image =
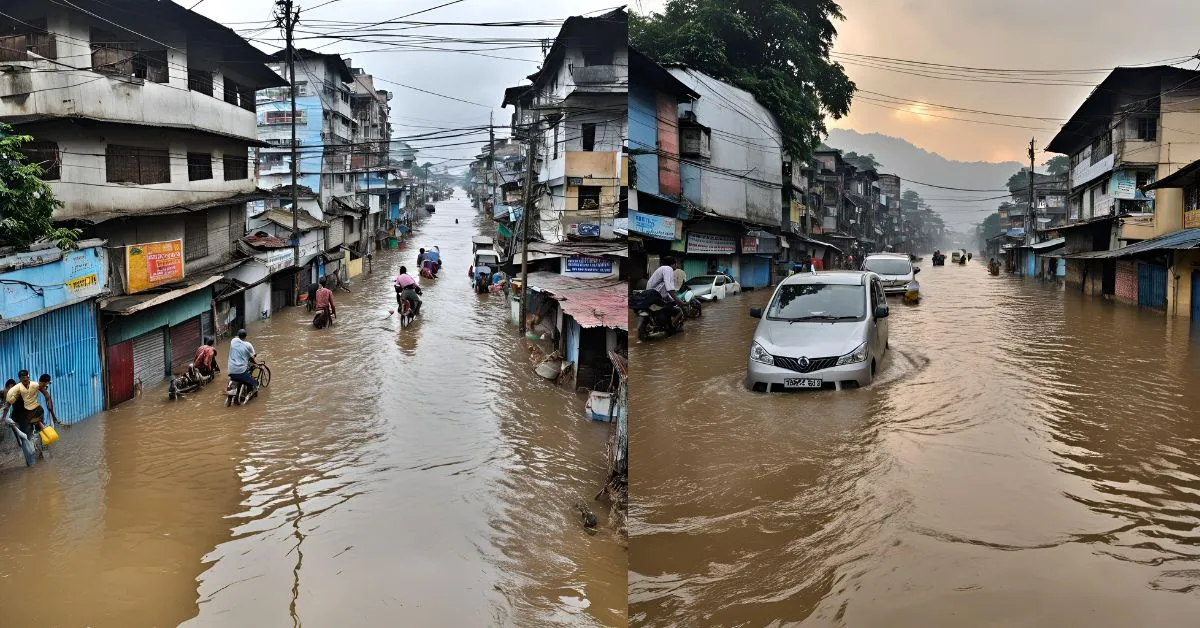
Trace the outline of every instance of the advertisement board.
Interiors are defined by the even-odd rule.
[[[735,237],[700,233],[688,233],[686,253],[725,255],[731,255],[736,253],[737,242]]]
[[[182,239],[168,241],[129,245],[125,247],[126,267],[126,294],[133,294],[163,285],[182,281],[185,277],[183,243]]]
[[[630,231],[658,239],[673,240],[677,239],[676,219],[674,218],[642,213],[630,209],[628,221]]]

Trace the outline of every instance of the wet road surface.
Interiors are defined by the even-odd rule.
[[[607,508],[595,508],[601,523],[593,536],[583,530],[573,503],[596,495],[606,478],[604,450],[609,428],[583,419],[583,398],[550,385],[531,372],[523,342],[510,324],[503,298],[474,295],[464,275],[480,220],[461,196],[438,204],[438,213],[422,223],[408,250],[376,253],[373,273],[355,279],[351,294],[337,292],[340,320],[333,329],[315,330],[304,308],[288,309],[249,328],[250,339],[274,373],[268,389],[245,408],[224,408],[222,382],[178,402],[167,402],[165,387],[64,431],[50,462],[25,469],[10,437],[0,450],[0,626],[185,626],[623,625],[626,611],[627,554],[607,523]],[[440,245],[446,265],[439,280],[425,284],[423,318],[405,330],[387,312],[396,305],[390,282],[402,262],[413,269],[417,246]],[[217,348],[224,361],[228,342]]]
[[[874,385],[862,390],[763,395],[742,389],[751,332],[757,321],[746,316],[750,306],[764,304],[770,293],[761,290],[706,308],[702,321],[674,339],[631,347],[634,388],[630,442],[630,619],[632,625],[725,626],[1195,626],[1200,610],[1200,337],[1183,321],[1008,277],[990,277],[981,264],[932,268],[927,262],[920,278],[925,301],[913,308],[892,300],[891,353]]]

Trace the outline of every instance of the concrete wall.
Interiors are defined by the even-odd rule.
[[[248,322],[260,320],[260,315],[264,310],[268,312],[268,317],[271,310],[271,285],[265,266],[256,261],[252,260],[226,273],[227,277],[233,278],[248,284],[256,284],[244,292],[245,309],[244,320]]]
[[[1200,251],[1192,250],[1175,252],[1172,266],[1168,272],[1168,312],[1173,315],[1184,317],[1191,317],[1192,301],[1200,296],[1192,294],[1192,281],[1193,275],[1200,272]]]
[[[189,66],[188,41],[183,28],[174,24],[157,24],[151,33],[155,40],[167,45],[168,82],[164,84],[110,76],[90,71],[92,61],[90,45],[92,27],[121,32],[119,28],[66,7],[48,3],[22,0],[12,4],[6,3],[6,13],[25,17],[46,16],[48,30],[56,34],[57,61],[5,63],[29,67],[39,71],[0,74],[0,118],[44,114],[136,122],[151,125],[175,125],[219,131],[250,139],[255,137],[254,113],[223,101],[224,72],[210,60],[214,73],[214,96],[188,91],[187,70]],[[66,66],[81,71],[60,71]]]
[[[185,219],[196,214],[169,214],[157,216],[145,216],[134,219],[106,221],[95,226],[96,235],[107,240],[109,247],[122,247],[130,245],[181,239],[185,241],[185,260],[187,255],[185,227]],[[245,222],[245,204],[235,204],[214,207],[204,211],[207,218],[207,235],[208,255],[185,262],[185,275],[229,261],[234,253],[234,242],[243,235],[242,227]],[[113,248],[115,271],[124,277],[124,251]],[[115,292],[121,293],[123,284],[115,281],[112,287]]]
[[[55,249],[17,253],[0,258],[0,279],[4,282],[0,289],[0,318],[11,319],[29,315],[98,295],[109,287],[108,256],[106,249],[98,242],[93,241],[76,250],[65,252]]]
[[[149,211],[169,206],[214,200],[255,190],[252,172],[247,179],[224,181],[223,155],[248,156],[248,145],[239,141],[183,131],[110,124],[80,124],[63,120],[23,126],[18,130],[34,135],[36,140],[57,142],[62,159],[60,180],[48,182],[54,193],[65,205],[55,212],[55,220],[82,218],[95,213]],[[146,185],[107,182],[105,152],[109,144],[166,149],[170,157],[170,182]],[[213,178],[189,182],[187,162],[188,151],[212,154]]]
[[[681,111],[691,108],[699,123],[712,129],[710,168],[702,168],[700,174],[700,205],[725,217],[745,219],[758,224],[778,226],[781,222],[782,166],[781,133],[772,115],[747,92],[691,69],[673,68],[669,72],[702,96],[693,103],[681,106]],[[688,186],[684,181],[685,194]]]

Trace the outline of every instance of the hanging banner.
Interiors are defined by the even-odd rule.
[[[181,281],[184,277],[183,239],[169,241],[140,244],[126,246],[126,294],[132,294],[162,285]]]
[[[700,254],[731,255],[736,253],[737,242],[735,237],[700,233],[688,233],[686,252]]]
[[[630,210],[628,220],[630,231],[658,239],[669,240],[675,240],[677,236],[676,219],[669,217],[647,214]]]
[[[606,275],[612,274],[613,269],[613,262],[607,258],[585,255],[571,255],[565,260],[566,264],[566,272],[571,273],[599,274]]]

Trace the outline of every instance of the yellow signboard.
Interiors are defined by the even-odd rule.
[[[126,246],[126,293],[132,294],[162,285],[181,281],[184,277],[184,264],[183,241],[179,240],[141,244]]]
[[[71,291],[75,292],[82,291],[90,287],[96,286],[98,283],[98,277],[96,273],[93,273],[88,275],[72,279],[65,282],[66,287]]]
[[[1200,227],[1200,209],[1196,210],[1184,212],[1184,228],[1193,228]]]

